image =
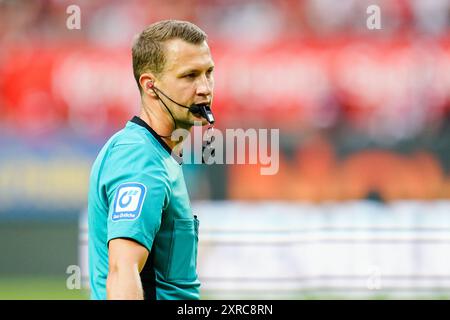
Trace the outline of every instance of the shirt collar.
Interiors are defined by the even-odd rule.
[[[181,165],[182,163],[182,157],[179,156],[175,154],[166,142],[152,129],[147,123],[137,116],[134,116],[130,121],[138,125],[143,127],[149,131],[161,145],[177,162],[177,163]]]

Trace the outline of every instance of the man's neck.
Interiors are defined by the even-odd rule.
[[[149,112],[144,111],[146,109],[142,107],[139,117],[151,127],[161,138],[169,147],[179,155],[181,154],[181,150],[183,139],[182,141],[182,137],[179,141],[172,140],[172,134],[175,129],[172,117],[169,117],[170,121],[161,122],[163,121],[157,121],[155,115]],[[190,131],[193,125],[188,125],[177,123],[176,125],[176,129],[182,129]]]

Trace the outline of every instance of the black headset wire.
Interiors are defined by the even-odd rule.
[[[165,103],[164,102],[157,93],[155,89],[156,89],[161,92],[164,96],[173,102],[175,103],[177,103],[168,97],[158,89],[154,87],[152,87],[153,92],[154,92],[158,99],[158,100],[162,102],[162,103],[169,113],[173,121],[174,125],[174,130],[178,129],[177,128],[176,120],[175,119],[172,113]],[[158,136],[162,138],[170,138],[171,136],[172,135],[167,136],[159,135],[161,134],[157,133]]]

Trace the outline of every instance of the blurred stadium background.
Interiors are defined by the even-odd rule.
[[[207,32],[216,65],[215,113],[218,128],[280,128],[280,171],[274,176],[260,176],[258,165],[184,165],[185,174],[195,210],[201,220],[199,268],[204,298],[286,298],[290,299],[355,298],[450,298],[450,0],[287,0],[47,1],[0,1],[0,253],[0,299],[87,299],[89,289],[69,290],[66,285],[68,266],[80,265],[84,285],[87,279],[85,254],[86,236],[84,216],[90,167],[103,143],[139,110],[139,97],[132,74],[130,49],[132,37],[150,22],[169,18],[193,21]],[[367,6],[375,4],[381,8],[381,30],[367,30]],[[81,8],[81,30],[66,28],[67,6],[74,4]]]

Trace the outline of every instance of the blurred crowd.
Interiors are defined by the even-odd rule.
[[[134,0],[128,1],[112,0],[42,0],[32,1],[0,0],[0,43],[34,41],[65,41],[81,38],[96,42],[117,45],[123,44],[128,45],[132,36],[145,25],[153,21],[170,18],[189,20],[202,26],[212,38],[245,41],[269,41],[281,37],[297,36],[314,37],[331,37],[341,34],[365,34],[369,32],[366,25],[368,15],[367,8],[371,5],[378,5],[382,13],[381,18],[383,36],[395,36],[399,34],[439,36],[447,35],[450,22],[450,1],[446,0],[308,0],[190,0]],[[67,7],[74,4],[81,8],[82,23],[80,32],[68,33],[66,29]]]
[[[131,67],[130,47],[133,38],[144,26],[161,19],[191,20],[207,32],[216,65],[216,86],[213,106],[218,128],[280,128],[280,175],[262,178],[251,165],[202,169],[196,167],[186,168],[193,184],[206,184],[192,193],[194,198],[321,200],[363,198],[374,195],[384,199],[413,198],[429,199],[450,197],[450,14],[450,0],[132,0],[128,1],[110,0],[48,0],[26,1],[0,0],[0,146],[0,177],[11,176],[11,181],[0,180],[0,193],[11,200],[11,182],[18,172],[5,164],[16,162],[11,157],[27,161],[31,169],[22,180],[30,182],[29,192],[41,200],[42,187],[35,171],[46,172],[40,166],[48,164],[48,171],[53,172],[55,165],[45,159],[44,163],[32,159],[47,148],[51,158],[58,152],[68,153],[75,163],[93,159],[99,148],[112,133],[120,129],[129,118],[138,111],[139,98]],[[84,177],[77,172],[88,172],[89,165],[75,169],[64,167],[51,175],[66,181],[64,172],[71,176]],[[375,13],[367,8],[374,5],[380,8],[380,30],[369,30],[367,20]],[[75,202],[84,197],[85,185],[81,182],[67,186],[66,195],[79,194]],[[73,5],[80,9],[80,29],[67,28],[68,18],[76,14]],[[217,175],[222,183],[208,179]],[[17,193],[22,192],[22,185],[17,185]]]

